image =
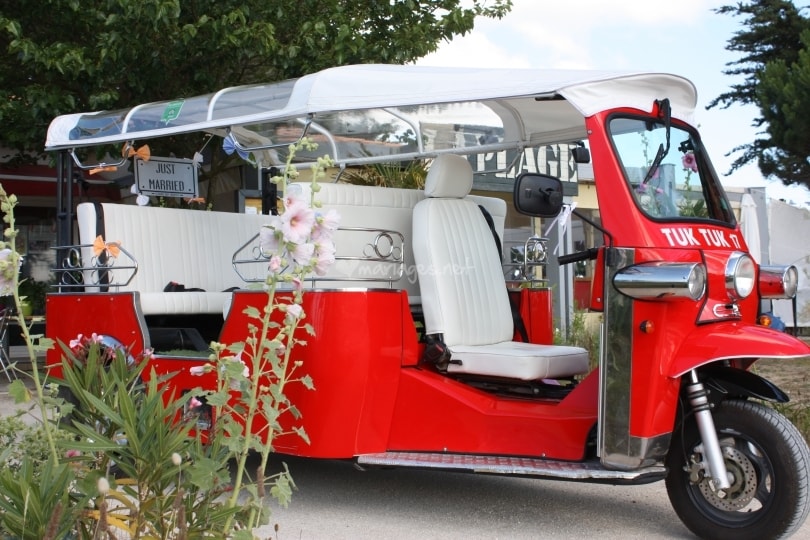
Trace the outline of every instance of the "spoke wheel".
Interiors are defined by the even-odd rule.
[[[670,471],[666,481],[669,497],[676,512],[687,527],[702,538],[764,539],[788,536],[802,525],[810,508],[810,451],[798,430],[778,412],[759,403],[736,400],[724,402],[712,412],[731,486],[720,491],[702,466],[703,460],[700,436],[694,422],[687,423],[683,431],[675,434],[667,462]]]

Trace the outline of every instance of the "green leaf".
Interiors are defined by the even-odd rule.
[[[228,391],[223,389],[223,390],[206,395],[206,400],[209,405],[215,407],[221,407],[226,406],[229,400],[229,396]]]
[[[307,445],[311,444],[308,435],[305,430],[304,427],[293,427],[293,431],[298,434],[301,439],[305,441]]]
[[[257,319],[261,319],[261,312],[256,307],[252,306],[248,306],[243,312],[244,313],[250,318]]]
[[[9,384],[8,391],[9,395],[13,397],[15,404],[28,403],[31,399],[31,393],[21,380],[16,379]]]
[[[310,375],[306,375],[302,376],[300,380],[304,387],[308,389],[309,390],[315,390],[315,387],[312,379]]]

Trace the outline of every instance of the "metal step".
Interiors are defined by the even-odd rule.
[[[520,457],[435,453],[385,452],[384,453],[364,454],[357,457],[357,465],[362,466],[428,468],[490,474],[528,476],[581,481],[627,483],[646,483],[661,480],[667,475],[667,469],[662,466],[654,466],[630,471],[608,470],[597,461],[573,462]]]

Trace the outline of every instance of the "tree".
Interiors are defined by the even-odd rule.
[[[731,90],[715,98],[707,107],[721,106],[725,109],[735,103],[756,105],[760,110],[760,116],[754,119],[753,125],[762,129],[760,137],[750,143],[739,146],[731,151],[742,153],[731,165],[731,172],[755,160],[764,176],[780,178],[785,184],[800,183],[810,185],[810,133],[807,120],[802,114],[810,103],[810,58],[808,54],[810,42],[810,22],[790,0],[755,0],[721,7],[714,11],[720,14],[745,17],[743,30],[737,31],[727,44],[727,50],[742,53],[741,59],[729,63],[725,74],[744,77],[743,82],[731,85]]]
[[[360,63],[408,63],[436,50],[440,42],[471,31],[477,17],[503,17],[511,8],[511,0],[475,0],[468,2],[457,0],[219,0],[18,0],[0,6],[0,126],[0,145],[17,151],[16,160],[42,149],[48,124],[56,115],[79,111],[126,108],[139,103],[199,95],[228,86],[276,81],[299,76],[331,66]]]

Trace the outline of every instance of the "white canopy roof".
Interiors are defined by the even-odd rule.
[[[405,65],[357,65],[332,68],[293,80],[276,83],[229,88],[210,95],[141,105],[125,110],[63,115],[53,119],[48,131],[45,150],[67,149],[146,139],[199,131],[224,133],[232,129],[239,143],[247,146],[276,143],[280,124],[294,125],[313,120],[315,131],[329,138],[334,148],[335,137],[345,140],[351,135],[370,142],[369,134],[358,133],[358,125],[369,125],[370,119],[379,124],[400,122],[419,134],[437,118],[455,116],[469,117],[470,111],[477,111],[484,120],[468,121],[480,131],[491,125],[498,133],[498,140],[504,143],[527,145],[585,137],[584,118],[603,110],[626,107],[649,111],[657,99],[669,98],[673,116],[691,124],[697,97],[694,85],[685,78],[669,74],[632,72],[451,68]],[[346,133],[334,133],[334,126],[346,126],[351,116],[354,125]],[[358,123],[358,115],[366,115],[365,123]],[[392,132],[402,134],[404,128],[394,127]]]

